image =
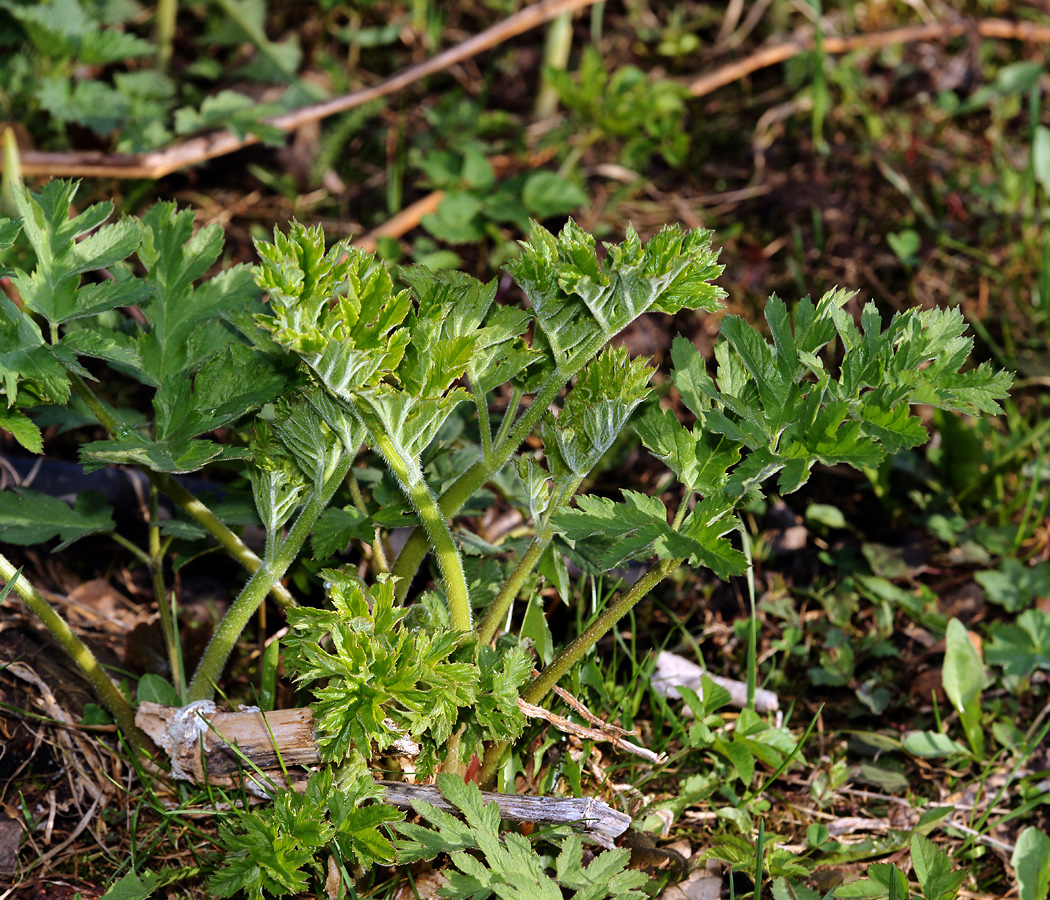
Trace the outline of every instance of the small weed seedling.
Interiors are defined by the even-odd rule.
[[[526,724],[517,701],[537,704],[634,606],[684,563],[724,578],[744,572],[747,558],[732,542],[739,507],[757,499],[773,477],[780,495],[799,489],[816,463],[874,468],[888,453],[925,442],[928,434],[909,408],[915,402],[977,415],[998,412],[1011,378],[986,364],[963,372],[971,347],[958,310],[908,310],[885,322],[871,303],[855,323],[842,290],[789,307],[774,295],[764,310],[771,342],[735,315],[723,319],[714,375],[691,342],[674,339],[672,380],[695,421],[686,425],[648,398],[651,366],[609,341],[646,311],[717,310],[719,269],[708,232],[665,228],[643,245],[633,230],[599,262],[593,239],[571,222],[556,236],[536,225],[509,269],[529,304],[495,303],[496,287],[458,273],[406,267],[394,278],[376,259],[297,224],[257,246],[260,262],[199,281],[221,252],[221,229],[192,230],[192,215],[167,203],[109,225],[106,203],[71,216],[77,186],[55,180],[35,194],[16,192],[20,221],[0,221],[0,248],[10,248],[21,230],[35,254],[35,265],[7,271],[22,303],[0,296],[0,421],[33,454],[43,451],[36,413],[43,405],[103,425],[110,437],[81,445],[84,467],[137,464],[184,512],[172,523],[151,519],[148,549],[114,535],[152,569],[176,694],[184,703],[212,698],[237,640],[269,593],[287,610],[289,632],[283,643],[287,671],[315,696],[316,744],[333,771],[315,774],[305,795],[281,794],[267,810],[229,820],[222,833],[229,854],[210,884],[218,895],[279,896],[297,892],[332,860],[343,870],[450,854],[455,865],[448,896],[562,897],[555,881],[579,897],[639,897],[640,876],[624,871],[626,853],[611,851],[584,869],[578,840],[557,838],[561,853],[547,860],[525,837],[497,834],[495,814],[460,777],[476,754],[487,783]],[[640,579],[608,603],[534,678],[527,646],[510,627],[514,605],[537,569],[558,576],[563,550],[596,572],[641,559],[650,564]],[[191,674],[182,675],[176,623],[160,563],[172,542],[211,536],[251,573]],[[469,825],[421,807],[432,827],[400,825],[396,844],[380,828],[401,816],[378,799],[369,769],[374,755],[405,736],[419,744],[418,770],[447,773],[440,784]],[[114,531],[110,510],[101,498],[83,494],[73,508],[30,489],[0,495],[3,540],[24,545]],[[247,470],[266,543],[258,556],[212,511],[173,477],[218,462]],[[657,497],[626,487],[618,498],[579,492],[588,475],[628,424],[678,481]],[[133,746],[146,748],[127,699],[34,587],[1,555],[0,572],[79,664]],[[742,716],[732,741],[710,733],[712,707],[700,704],[693,744],[712,747],[745,777],[759,760],[775,769],[795,750],[756,715]],[[497,548],[465,526],[485,501],[487,486],[496,486],[533,524],[525,538]],[[301,607],[281,582],[298,559],[322,575],[328,596],[324,609]],[[95,382],[86,360],[101,360],[153,397],[145,419],[114,403],[116,378]],[[357,541],[372,570],[366,581],[341,568],[340,551]],[[411,594],[417,569],[430,552],[440,577],[422,594]],[[772,851],[757,866],[790,878],[796,864]],[[415,529],[395,559],[384,532],[402,524]],[[977,685],[959,682],[959,708],[967,710]],[[104,313],[133,304],[142,315],[119,320]],[[821,356],[832,340],[842,349],[834,368]],[[105,268],[112,278],[85,279]]]

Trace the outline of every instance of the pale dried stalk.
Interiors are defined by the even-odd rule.
[[[426,61],[413,66],[373,86],[263,120],[266,124],[287,132],[395,93],[430,75],[436,74],[541,25],[562,14],[587,7],[597,0],[541,0],[480,33]],[[162,149],[139,154],[117,154],[75,151],[60,153],[25,151],[21,153],[22,175],[156,179],[193,164],[219,157],[260,142],[260,138],[252,134],[233,135],[228,129],[185,140]]]
[[[193,164],[219,157],[259,142],[259,137],[249,134],[237,136],[228,131],[218,131],[142,154],[121,154],[76,151],[62,152],[22,151],[21,158],[22,175],[156,179]],[[435,74],[565,13],[589,6],[597,0],[544,0],[525,9],[462,43],[376,85],[264,120],[266,124],[288,131],[392,94],[431,74]],[[1050,43],[1050,27],[989,17],[978,21],[962,19],[844,37],[824,36],[823,52],[835,55],[866,48],[875,49],[894,44],[946,39],[974,32],[982,38]],[[760,49],[751,55],[693,80],[688,87],[694,97],[704,96],[758,70],[775,65],[813,49],[813,39],[789,41]]]

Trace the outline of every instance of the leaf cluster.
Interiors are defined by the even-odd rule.
[[[700,502],[677,524],[668,524],[669,512],[660,500],[625,489],[620,503],[605,498],[580,497],[577,509],[560,512],[553,524],[572,541],[590,540],[601,566],[616,566],[628,559],[655,554],[662,559],[684,558],[723,577],[743,572],[746,562],[724,536],[736,526],[735,507],[761,495],[762,484],[776,475],[779,494],[792,493],[806,482],[815,463],[872,469],[894,450],[912,447],[926,439],[925,429],[909,407],[921,403],[975,414],[1001,411],[997,401],[1006,397],[1011,377],[986,365],[961,373],[973,341],[963,336],[964,323],[958,310],[912,310],[896,314],[885,329],[873,303],[865,307],[859,329],[843,308],[850,295],[833,290],[816,303],[801,300],[792,322],[785,304],[774,295],[764,312],[772,342],[738,317],[729,316],[723,321],[714,378],[696,348],[679,336],[672,345],[672,380],[696,421],[691,428],[651,404],[634,424],[645,446],[674,472],[688,495],[700,494]],[[843,347],[838,373],[834,375],[819,353],[837,336]]]
[[[582,53],[577,74],[551,68],[545,69],[545,76],[553,86],[561,100],[577,119],[577,126],[593,130],[591,141],[622,142],[620,157],[625,164],[641,172],[646,168],[652,156],[658,153],[672,166],[682,165],[689,149],[688,132],[684,126],[689,89],[669,79],[652,80],[640,69],[631,65],[621,66],[611,73],[596,48],[588,47]]]
[[[271,806],[237,813],[220,827],[220,839],[225,848],[224,865],[209,879],[209,887],[215,896],[228,897],[242,891],[252,900],[296,894],[306,889],[311,876],[323,881],[326,873],[321,864],[330,853],[347,881],[347,867],[391,863],[396,858],[393,846],[380,829],[403,818],[401,812],[382,802],[383,790],[367,775],[337,785],[331,768],[312,774],[303,795],[291,790],[278,791]]]
[[[407,737],[421,744],[415,767],[427,775],[445,755],[448,739],[463,728],[460,747],[467,760],[482,741],[515,739],[524,728],[524,718],[516,703],[533,665],[522,647],[503,654],[479,645],[472,637],[444,628],[410,627],[407,608],[395,605],[392,582],[385,578],[366,590],[354,578],[329,569],[321,574],[326,578],[331,609],[302,608],[289,612],[290,635],[284,640],[286,666],[300,685],[309,685],[315,697],[316,740],[323,759],[362,764]]]
[[[121,425],[115,438],[90,443],[81,448],[81,459],[89,470],[110,463],[139,463],[161,472],[191,472],[218,458],[245,454],[203,437],[218,428],[233,423],[276,398],[288,379],[279,366],[247,345],[220,317],[247,305],[257,296],[248,267],[235,266],[200,285],[194,285],[222,253],[222,229],[212,225],[193,233],[193,213],[166,202],[155,205],[139,221],[128,218],[106,225],[113,205],[99,202],[73,217],[69,213],[78,187],[71,182],[51,181],[36,195],[16,190],[23,230],[37,257],[34,270],[15,269],[12,279],[24,300],[25,310],[0,297],[0,333],[5,339],[0,368],[9,419],[17,425],[28,449],[39,448],[39,438],[24,415],[10,409],[42,403],[65,405],[76,382],[94,380],[79,360],[84,357],[102,360],[152,391],[153,418],[145,430]],[[136,304],[146,321],[139,327],[124,319],[119,330],[93,320],[100,312]],[[146,274],[138,279],[120,264],[135,253]],[[85,274],[107,270],[113,278],[85,282]],[[30,312],[40,316],[50,328],[46,338]]]

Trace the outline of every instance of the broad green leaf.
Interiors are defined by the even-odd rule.
[[[907,878],[904,872],[895,865],[887,863],[874,863],[868,867],[867,873],[869,877],[883,888],[886,896],[896,898],[896,900],[909,900],[910,894]]]
[[[994,622],[990,627],[992,639],[985,648],[985,657],[990,664],[1001,665],[1006,675],[1028,677],[1038,668],[1050,670],[1050,614],[1037,609],[1031,609],[1019,614],[1014,625]]]
[[[1018,884],[1019,900],[1046,900],[1050,886],[1050,840],[1044,832],[1030,825],[1022,831],[1018,838],[1010,861],[1015,870]]]
[[[780,417],[787,408],[793,382],[785,379],[775,363],[770,347],[754,328],[736,316],[725,316],[719,331],[737,353],[754,382],[767,413],[767,421],[774,432],[779,430]]]
[[[35,455],[42,453],[43,447],[42,433],[29,417],[17,409],[0,406],[0,429],[11,433],[22,447]]]
[[[981,723],[981,694],[985,680],[984,664],[965,627],[959,620],[953,618],[948,624],[946,635],[946,647],[942,673],[942,679],[945,692],[959,716],[972,749],[979,758],[983,757],[984,739]]]
[[[161,676],[151,673],[144,673],[139,680],[136,692],[136,700],[140,703],[147,701],[175,707],[181,706],[182,702],[177,692],[171,683]]]
[[[174,203],[157,203],[147,211],[140,223],[142,242],[138,255],[147,271],[146,280],[153,288],[153,293],[142,309],[150,325],[149,331],[140,338],[141,378],[156,387],[177,374],[196,370],[205,360],[230,342],[232,335],[219,319],[220,311],[233,310],[246,303],[258,293],[252,282],[250,269],[236,265],[194,289],[193,284],[212,266],[222,251],[223,231],[218,225],[208,226],[193,234],[193,210],[177,210]]]
[[[283,444],[313,485],[320,486],[331,476],[339,462],[346,454],[341,441],[328,427],[316,409],[300,397],[290,398],[280,397],[275,407],[275,418],[271,427],[274,434]]]
[[[4,217],[0,217],[0,250],[7,250],[12,246],[21,230],[21,222]],[[14,271],[0,264],[0,277],[5,277]]]
[[[221,455],[228,459],[248,455],[245,450],[193,439],[234,422],[275,398],[287,380],[285,375],[271,368],[267,360],[255,351],[239,343],[233,343],[206,362],[192,381],[187,373],[176,374],[165,381],[154,395],[157,441],[150,441],[138,432],[128,430],[114,440],[94,442],[80,447],[81,458],[89,468],[97,468],[104,463],[141,464],[167,472],[193,472]]]
[[[405,735],[423,743],[427,756],[417,758],[417,767],[428,772],[438,760],[434,754],[451,737],[461,709],[476,704],[481,681],[477,666],[453,654],[470,652],[471,648],[460,649],[461,634],[444,629],[407,628],[403,621],[408,611],[394,604],[392,581],[384,580],[364,591],[355,579],[340,572],[324,570],[331,609],[299,609],[289,612],[290,633],[283,641],[286,666],[300,683],[321,682],[312,688],[315,698],[316,741],[323,760],[367,759]]]
[[[725,535],[739,525],[738,520],[731,506],[723,496],[710,495],[693,509],[683,522],[679,532],[668,531],[657,540],[657,552],[662,558],[687,557],[693,566],[706,566],[722,579],[741,574],[748,568],[745,555],[731,546]]]
[[[833,896],[839,900],[882,900],[888,896],[888,891],[882,884],[869,878],[862,878],[838,887],[834,889]],[[908,895],[898,895],[899,900],[904,900]],[[906,877],[901,874],[906,884]]]
[[[925,900],[954,900],[962,883],[968,876],[968,871],[962,870],[953,872],[947,855],[931,841],[923,835],[916,833],[911,838],[911,859]]]
[[[546,618],[543,596],[538,591],[529,598],[520,631],[520,638],[530,640],[544,666],[549,665],[554,655],[554,642]]]
[[[370,541],[374,538],[374,528],[367,517],[354,507],[349,506],[342,508],[331,508],[322,513],[315,526],[312,541],[312,545],[315,558],[323,560],[334,554],[341,551],[354,539]]]
[[[686,405],[697,417],[702,419],[704,412],[711,407],[711,400],[717,393],[714,383],[708,375],[704,359],[695,346],[681,335],[676,335],[672,344],[671,354],[673,363],[672,379]]]
[[[196,471],[220,457],[230,459],[245,458],[249,455],[246,450],[228,447],[208,441],[177,438],[153,442],[134,431],[119,439],[90,442],[79,447],[79,458],[86,472],[94,471],[108,464],[129,465],[142,465],[158,471],[179,474]]]
[[[631,359],[623,347],[606,349],[588,364],[567,397],[558,418],[547,422],[544,429],[544,446],[554,474],[569,472],[578,477],[586,475],[599,461],[615,440],[637,406],[649,392],[647,385],[651,372],[644,359]]]
[[[985,590],[990,600],[1001,606],[1008,612],[1019,612],[1032,604],[1035,598],[1050,595],[1050,564],[1044,561],[1026,565],[1014,557],[1006,556],[997,569],[981,571],[974,577]]]
[[[58,537],[62,539],[53,552],[61,551],[74,541],[88,535],[112,530],[114,526],[111,508],[100,493],[89,491],[79,494],[72,508],[64,501],[28,488],[17,487],[0,493],[0,536],[7,542],[23,546],[30,546]]]
[[[613,568],[626,559],[646,552],[659,536],[673,534],[666,520],[666,510],[660,501],[632,491],[623,491],[625,502],[621,504],[606,498],[586,495],[577,496],[577,508],[564,510],[555,514],[551,520],[552,527],[564,533],[569,540],[577,541],[593,536],[600,537],[599,546],[604,548],[600,556],[601,564],[606,568]]]
[[[266,534],[266,558],[270,560],[279,542],[280,530],[291,516],[299,503],[305,487],[301,472],[289,460],[274,455],[267,457],[257,452],[255,456],[255,464],[249,470],[254,501]]]
[[[66,332],[59,344],[77,356],[84,356],[105,360],[121,371],[135,372],[141,368],[140,344],[130,335],[97,325],[85,328],[80,328]]]
[[[418,468],[418,461],[423,451],[434,438],[445,421],[457,406],[469,398],[465,391],[457,389],[446,395],[421,399],[386,385],[381,385],[372,391],[359,394],[355,403],[355,409],[370,435],[369,442],[387,456],[384,442],[389,444],[393,453],[408,469]]]
[[[504,900],[563,900],[562,887],[577,891],[572,895],[579,900],[602,900],[607,897],[642,900],[644,895],[637,891],[647,880],[643,873],[625,870],[630,858],[628,850],[616,849],[599,855],[586,868],[582,864],[582,847],[578,835],[568,837],[554,866],[557,882],[547,874],[548,863],[535,852],[527,838],[512,832],[499,834],[499,807],[494,803],[486,803],[477,785],[451,775],[438,775],[438,785],[442,793],[465,817],[465,823],[427,803],[415,803],[414,808],[433,826],[429,828],[411,823],[397,824],[396,829],[408,839],[397,843],[399,862],[433,858],[442,852],[450,854],[455,870],[448,873],[448,885],[441,890],[444,897],[459,898],[498,896]],[[479,849],[483,856],[479,859],[463,851]]]
[[[821,900],[821,894],[817,891],[791,879],[780,876],[772,881],[772,892],[774,900]]]
[[[961,755],[967,755],[967,750],[963,745],[953,740],[943,733],[927,731],[912,731],[905,736],[902,743],[905,751],[918,757],[929,758],[936,758]]]
[[[361,251],[338,244],[325,252],[323,231],[293,223],[287,236],[275,230],[274,243],[256,242],[261,264],[256,270],[256,282],[269,294],[272,316],[259,319],[278,343],[295,351],[333,394],[347,401],[356,393],[374,387],[400,364],[410,337],[409,329],[399,327],[412,308],[408,290],[395,293],[387,270]],[[346,296],[337,296],[336,290],[345,281],[348,287]]]
[[[205,363],[193,380],[191,393],[190,379],[183,375],[174,376],[163,383],[154,398],[158,436],[162,439],[189,439],[232,423],[276,398],[287,380],[285,375],[272,369],[258,353],[240,343],[233,343]]]
[[[675,227],[666,228],[643,246],[632,228],[621,245],[607,245],[608,256],[604,265],[597,260],[593,239],[570,220],[557,238],[535,223],[528,241],[522,243],[521,257],[507,267],[524,291],[537,315],[539,326],[552,352],[555,364],[568,374],[578,369],[598,347],[647,310],[673,313],[685,307],[714,311],[723,292],[709,283],[721,272],[710,246],[710,232],[685,233]]]
[[[148,900],[165,881],[164,875],[155,873],[147,869],[140,873],[130,872],[111,885],[103,896],[101,900]]]
[[[646,406],[642,414],[635,418],[633,427],[646,447],[677,476],[687,492],[695,491],[698,475],[697,442],[695,434],[682,425],[670,410],[661,410],[658,404],[652,403]]]
[[[529,456],[523,456],[518,459],[518,471],[526,492],[531,516],[534,522],[539,522],[546,511],[550,500],[550,476],[540,463]]]
[[[755,765],[755,758],[744,741],[727,741],[717,740],[713,748],[724,754],[732,763],[745,785],[749,785],[754,775]]]
[[[465,362],[467,374],[473,389],[484,394],[515,377],[541,355],[527,347],[522,337],[533,319],[529,311],[495,304],[496,282],[485,284],[465,274],[450,271],[432,272],[423,267],[417,266],[400,270],[401,278],[411,285],[419,303],[418,321],[429,324],[433,338],[413,330],[413,343],[419,347],[414,353],[425,351],[425,355],[439,359],[454,372]],[[425,395],[435,391],[413,388],[405,366],[398,368],[406,387],[413,393]],[[452,359],[461,355],[463,359],[456,365]],[[419,363],[406,358],[410,367]]]
[[[588,202],[588,197],[577,185],[553,171],[539,171],[531,174],[526,180],[522,189],[522,202],[530,214],[540,219],[546,219],[554,216],[565,215]]]

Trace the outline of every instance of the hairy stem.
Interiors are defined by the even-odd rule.
[[[347,454],[323,486],[316,486],[310,493],[293,526],[275,554],[272,563],[261,563],[219,624],[203,655],[187,691],[187,702],[212,698],[216,684],[239,637],[266,596],[295,560],[319,517],[344,479],[354,458]]]
[[[479,626],[478,631],[480,643],[485,644],[492,641],[504,618],[519,593],[524,582],[530,572],[534,569],[553,536],[553,532],[548,530],[544,533],[538,532],[524,554],[520,558],[517,565],[488,608]]]
[[[572,669],[601,638],[662,580],[672,573],[684,562],[684,558],[662,560],[651,568],[623,594],[609,605],[590,626],[556,657],[535,679],[523,695],[523,699],[528,703],[538,705],[558,681]],[[496,742],[487,749],[483,766],[479,778],[481,785],[485,787],[494,781],[501,756],[508,747],[508,742]]]
[[[490,606],[479,628],[479,639],[482,644],[492,641],[501,623],[520,591],[522,585],[527,577],[535,567],[552,540],[555,532],[549,525],[553,513],[573,496],[583,480],[583,476],[578,476],[569,481],[550,503],[540,522],[535,523],[536,533],[534,538],[504,585]]]
[[[262,565],[262,560],[204,504],[192,495],[173,478],[165,473],[156,472],[145,466],[138,466],[148,480],[207,531],[243,568],[254,574]],[[71,374],[72,387],[111,436],[119,434],[119,425],[111,413],[98,399],[77,374]],[[282,584],[275,583],[271,590],[274,599],[283,610],[299,605],[291,594]]]
[[[469,593],[461,559],[448,523],[436,497],[423,477],[418,464],[405,458],[385,433],[374,431],[371,435],[373,445],[379,451],[402,486],[408,498],[421,520],[434,551],[445,586],[452,627],[460,631],[470,631],[473,626]]]
[[[471,382],[471,389],[477,411],[482,452],[482,462],[486,461],[491,456],[493,444],[491,420],[490,420],[486,395]]]
[[[376,571],[383,574],[389,574],[390,569],[382,539],[380,526],[374,525],[374,537],[370,546],[373,554]],[[351,467],[347,474],[346,481],[356,508],[364,517],[368,515],[367,506],[359,484]]]
[[[514,452],[531,432],[570,377],[582,367],[582,363],[571,371],[556,369],[507,433],[495,443],[490,456],[474,463],[447,488],[438,500],[442,517],[450,517],[456,514],[473,494],[504,466]],[[395,561],[391,571],[399,580],[395,588],[399,600],[403,600],[414,576],[427,553],[427,536],[417,528],[409,537]],[[606,341],[603,334],[600,341],[594,340],[593,352],[584,351],[576,357],[587,362]]]
[[[13,583],[13,589],[40,620],[59,644],[82,671],[102,703],[111,714],[133,748],[140,753],[150,748],[149,738],[135,725],[134,713],[127,700],[90,650],[38,591],[4,555],[0,552],[0,578],[7,584]]]
[[[172,604],[168,599],[163,570],[163,560],[169,542],[162,543],[160,534],[159,517],[158,490],[155,485],[151,485],[150,494],[149,551],[149,567],[154,593],[159,611],[163,637],[168,655],[172,682],[180,697],[184,696],[186,687],[182,663],[176,617],[173,613]]]

